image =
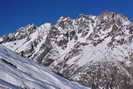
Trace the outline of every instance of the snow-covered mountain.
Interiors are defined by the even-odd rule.
[[[69,81],[51,72],[49,69],[32,61],[17,55],[17,54],[11,51],[3,46],[0,45],[0,89],[90,89],[88,88],[83,87],[76,83],[72,82]]]
[[[25,27],[18,30],[18,32],[3,36],[0,39],[0,43],[10,49],[16,52],[22,56],[33,60],[39,63],[41,63],[49,67],[53,71],[66,78],[80,83],[93,89],[133,89],[133,32],[133,23],[130,22],[127,17],[120,14],[115,13],[111,12],[106,12],[97,16],[89,15],[80,15],[78,18],[72,19],[66,16],[60,18],[55,24],[47,23],[38,27],[34,25],[29,25]]]

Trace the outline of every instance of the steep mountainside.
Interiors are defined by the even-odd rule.
[[[10,49],[17,52],[22,56],[32,59],[39,63],[41,63],[47,66],[57,73],[71,80],[77,81],[84,85],[91,87],[93,89],[133,89],[133,32],[133,23],[130,22],[127,17],[123,16],[123,15],[111,12],[106,12],[97,16],[89,15],[80,15],[77,19],[72,19],[66,16],[62,17],[54,24],[47,23],[39,27],[32,25],[22,28],[15,33],[0,37],[0,43]]]
[[[43,66],[37,64],[30,60],[26,59],[25,59],[22,57],[17,55],[13,52],[3,46],[0,45],[0,89],[90,89],[88,88],[83,87],[76,83],[72,82],[69,81],[61,77],[56,75],[49,70]]]

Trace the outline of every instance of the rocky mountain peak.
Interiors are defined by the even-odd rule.
[[[64,22],[70,20],[71,18],[67,16],[61,16],[57,22]]]
[[[32,30],[37,28],[38,27],[33,24],[30,24],[24,27],[20,27],[22,28],[18,29],[18,31],[27,31]]]

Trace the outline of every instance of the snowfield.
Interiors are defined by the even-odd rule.
[[[15,53],[1,45],[0,46],[0,89],[24,89],[22,88],[31,89],[90,89],[88,88],[82,87],[82,86],[78,84],[67,80],[53,73],[47,68],[41,65],[39,65],[32,61],[21,57],[22,56],[19,56]]]

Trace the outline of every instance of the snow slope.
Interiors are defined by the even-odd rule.
[[[45,67],[37,64],[28,59],[23,58],[19,56],[15,53],[4,47],[5,46],[0,45],[0,89],[20,89],[24,88],[31,89],[88,89],[90,88],[85,88],[76,83],[72,82],[69,81],[51,72]]]

